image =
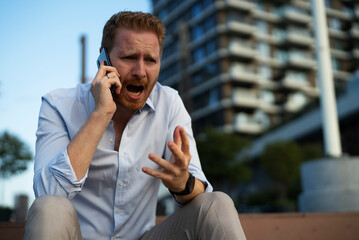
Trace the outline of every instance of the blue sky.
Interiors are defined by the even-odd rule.
[[[41,96],[54,89],[65,87],[72,87],[80,82],[81,53],[80,36],[85,33],[87,39],[87,59],[86,74],[90,82],[97,71],[96,61],[98,54],[103,26],[113,13],[124,10],[151,12],[150,0],[133,0],[129,1],[121,0],[64,0],[60,1],[48,0],[13,0],[11,1],[0,1],[0,129],[0,133],[6,130],[21,138],[31,149],[34,153],[35,136],[38,114],[41,102]],[[13,206],[14,199],[17,194],[24,193],[28,195],[30,202],[34,199],[32,188],[33,167],[31,163],[28,170],[5,181],[0,178],[0,205]]]

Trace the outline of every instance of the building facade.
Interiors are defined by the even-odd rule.
[[[197,0],[152,0],[154,14],[161,19],[167,28],[167,35],[165,40],[159,82],[178,89],[192,118],[194,131],[199,134],[205,126],[213,126],[226,132],[235,132],[247,137],[257,137],[276,125],[280,125],[307,107],[318,102],[319,93],[316,82],[316,62],[312,18],[309,0]],[[338,96],[346,87],[350,74],[358,68],[359,58],[359,4],[355,1],[325,0],[334,79]]]

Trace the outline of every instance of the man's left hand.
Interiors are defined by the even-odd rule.
[[[181,127],[177,126],[174,131],[173,136],[174,141],[169,141],[168,146],[172,153],[170,161],[166,161],[166,160],[152,153],[148,155],[150,159],[161,167],[162,167],[162,170],[155,170],[145,167],[142,168],[142,171],[154,177],[161,179],[164,185],[169,189],[174,192],[180,192],[184,190],[189,176],[188,168],[191,158],[189,143],[185,130]]]

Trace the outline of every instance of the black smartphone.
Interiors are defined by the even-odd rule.
[[[99,69],[101,62],[102,61],[104,61],[104,64],[107,66],[112,66],[111,63],[108,53],[106,48],[102,48],[102,49],[99,56],[97,60],[97,65]],[[111,89],[111,93],[114,93],[115,89],[115,85],[112,85],[110,91]]]

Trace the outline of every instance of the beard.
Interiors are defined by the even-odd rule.
[[[127,79],[122,82],[122,86],[120,94],[113,93],[113,98],[116,104],[117,105],[127,110],[135,112],[135,111],[139,110],[143,107],[152,91],[153,87],[154,87],[157,80],[150,82],[147,78],[143,79],[131,78],[132,79]]]

